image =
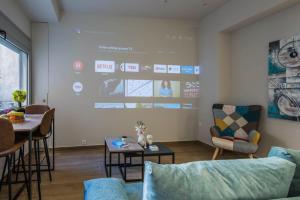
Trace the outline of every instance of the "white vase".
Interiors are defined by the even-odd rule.
[[[138,133],[138,142],[143,148],[145,146],[146,142],[144,134]]]

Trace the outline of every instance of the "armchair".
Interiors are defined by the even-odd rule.
[[[243,153],[248,154],[250,158],[253,158],[253,154],[258,150],[261,134],[257,131],[258,129],[260,114],[262,107],[258,105],[244,106],[238,106],[219,104],[214,104],[212,110],[213,108],[214,123],[215,125],[210,128],[211,136],[213,145],[216,147],[212,160],[214,160],[223,153],[223,149]]]

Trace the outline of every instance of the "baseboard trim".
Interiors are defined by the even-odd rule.
[[[55,150],[75,150],[92,149],[99,149],[104,148],[104,145],[88,145],[84,146],[71,146],[67,147],[69,146],[63,147],[56,147]],[[203,143],[197,140],[193,140],[191,141],[178,141],[164,142],[160,142],[167,145],[175,145],[182,144],[180,145],[184,144],[186,145],[198,143]]]

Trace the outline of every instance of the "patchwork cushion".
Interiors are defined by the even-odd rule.
[[[213,104],[213,110],[215,125],[219,127],[221,131],[220,132],[220,136],[228,136],[244,140],[248,140],[248,136],[250,131],[258,129],[258,124],[260,116],[261,106],[256,105],[250,106],[238,106],[219,104]]]

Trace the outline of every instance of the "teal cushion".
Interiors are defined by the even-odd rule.
[[[122,200],[129,200],[127,193],[124,186],[125,185],[123,181],[119,179],[111,178],[104,178],[102,179],[97,179],[89,180],[84,182],[84,199],[87,200],[100,200],[98,199],[105,200],[117,200],[115,199]]]
[[[292,157],[287,151],[288,150],[281,147],[272,147],[268,154],[268,157],[278,157],[288,160],[292,162],[294,162],[293,158]]]
[[[292,156],[293,159],[295,164],[297,165],[294,177],[290,187],[289,196],[292,197],[300,196],[300,150],[297,150],[287,149],[288,153]]]
[[[204,161],[194,162],[176,165],[162,165],[149,162],[145,162],[145,175],[143,197],[148,200],[179,200],[186,199],[193,200],[204,199],[208,200],[213,199],[268,199],[283,198],[287,197],[289,187],[295,171],[295,164],[286,160],[280,158],[272,157],[273,158],[252,159],[230,160]]]
[[[296,164],[296,170],[290,188],[288,196],[291,197],[295,197],[300,196],[300,151],[298,150],[287,149],[280,147],[272,147],[268,155],[270,157],[274,156],[282,158],[290,161]]]
[[[137,182],[139,183],[135,183],[125,184],[125,189],[126,189],[129,200],[142,200],[143,196],[143,183],[141,182]]]

